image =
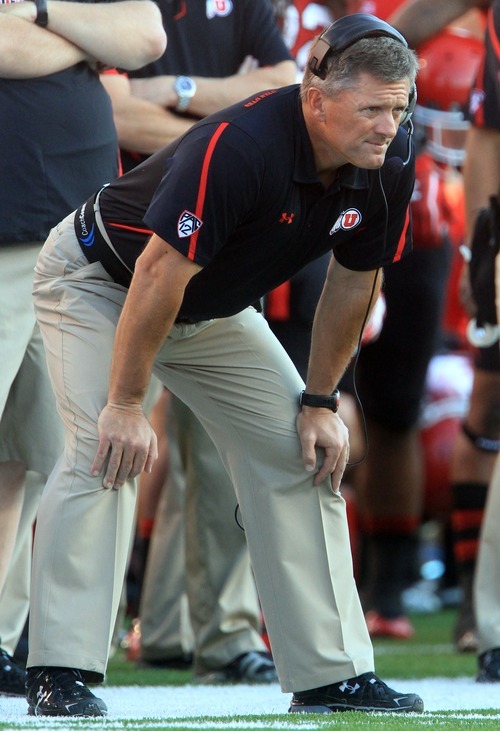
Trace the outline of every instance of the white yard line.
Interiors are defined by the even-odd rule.
[[[157,720],[160,726],[174,720],[201,717],[228,717],[228,724],[207,721],[206,725],[193,722],[188,724],[194,728],[223,728],[229,725],[231,718],[249,715],[276,715],[286,713],[290,697],[288,694],[282,694],[278,685],[264,686],[222,686],[204,687],[187,685],[179,687],[168,686],[150,687],[100,687],[92,689],[108,704],[109,714],[105,722],[85,723],[85,727],[92,729],[101,727],[107,730],[123,728],[123,721],[151,719]],[[400,691],[415,692],[423,697],[426,711],[468,711],[489,710],[500,721],[500,684],[476,684],[472,678],[443,679],[439,678],[419,680],[389,680],[388,684]],[[13,724],[12,728],[57,729],[76,728],[76,718],[71,724],[63,719],[36,719],[26,715],[27,708],[24,699],[0,697],[0,722]],[[288,728],[281,718],[272,728]],[[304,724],[301,729],[313,728],[304,716]],[[136,728],[147,729],[147,725],[138,724]],[[126,730],[134,728],[127,723]]]

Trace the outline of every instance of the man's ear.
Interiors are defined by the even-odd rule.
[[[314,87],[310,87],[308,90],[307,95],[308,100],[311,110],[316,118],[320,121],[325,118],[325,114],[324,105],[326,98],[323,92]]]

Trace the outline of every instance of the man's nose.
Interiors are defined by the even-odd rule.
[[[378,133],[382,134],[391,140],[395,136],[398,128],[398,121],[394,117],[392,113],[384,114],[379,118],[376,130]]]

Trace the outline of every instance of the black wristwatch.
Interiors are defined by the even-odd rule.
[[[37,16],[35,20],[35,23],[40,26],[45,27],[48,25],[48,17],[47,0],[34,0],[36,6],[37,12]]]
[[[338,412],[340,397],[339,389],[335,389],[331,395],[323,395],[309,394],[304,391],[301,392],[299,402],[300,406],[304,406],[329,409],[334,413]]]

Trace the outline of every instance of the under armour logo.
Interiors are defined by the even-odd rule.
[[[339,690],[342,692],[348,691],[351,695],[355,693],[360,687],[361,686],[357,683],[353,686],[349,685],[347,682],[343,682],[339,687]]]
[[[187,237],[191,235],[201,227],[203,222],[199,219],[192,213],[186,210],[181,214],[181,215],[178,221],[177,231],[179,237]]]
[[[284,223],[291,224],[294,218],[295,214],[296,213],[287,214],[289,213],[283,212],[280,219],[279,218],[279,223]]]

